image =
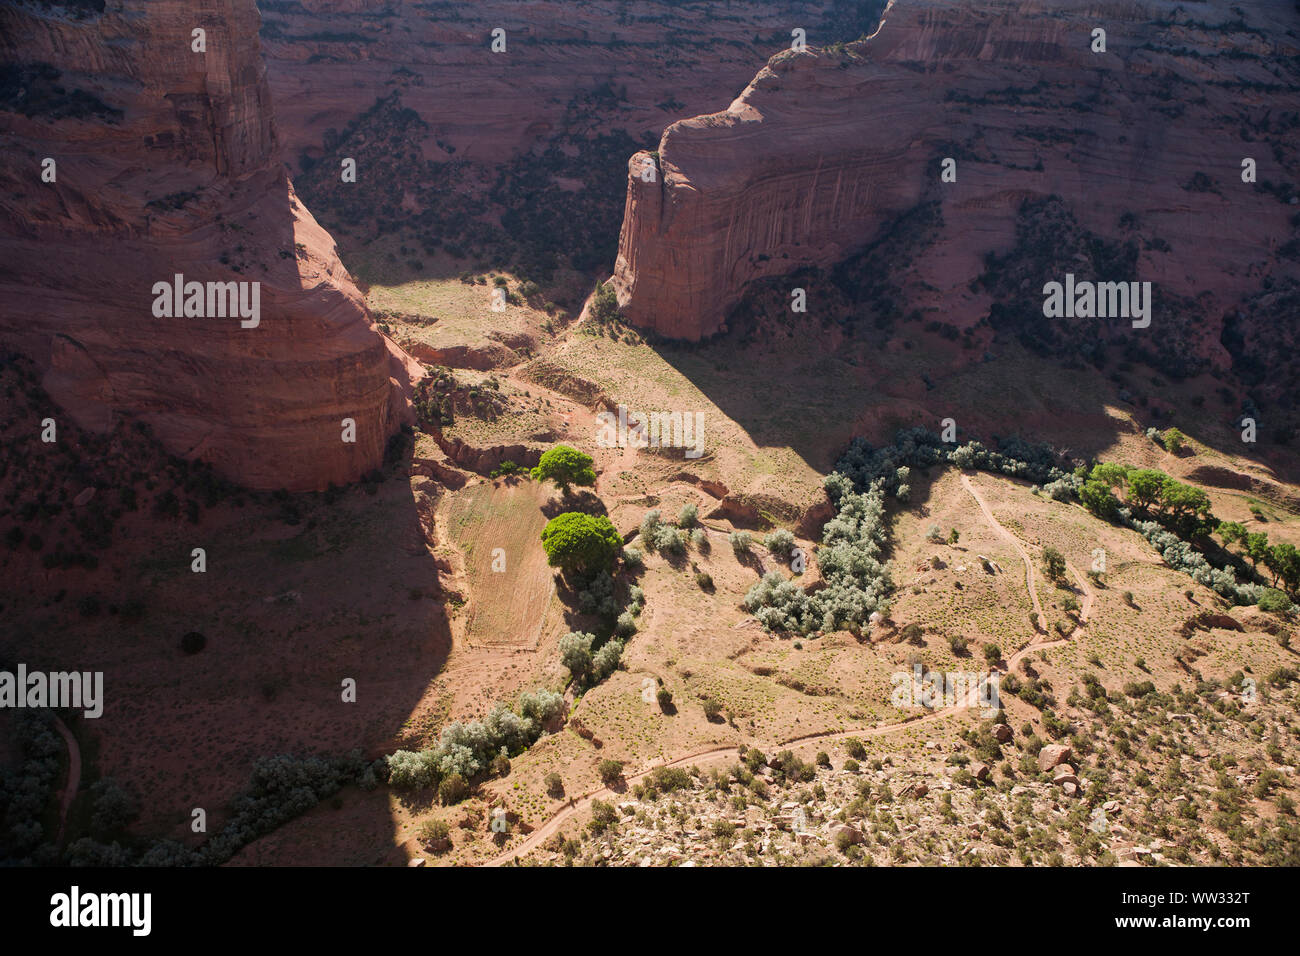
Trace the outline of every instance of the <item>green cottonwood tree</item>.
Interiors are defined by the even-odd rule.
[[[593,458],[569,446],[557,445],[542,455],[537,466],[531,470],[531,475],[534,480],[542,481],[551,480],[559,487],[562,493],[567,494],[571,485],[590,486],[595,484],[596,477],[593,467]]]
[[[622,538],[607,517],[590,515],[580,512],[565,512],[550,520],[541,533],[541,539],[550,565],[559,567],[566,573],[586,574],[611,568],[623,546]]]

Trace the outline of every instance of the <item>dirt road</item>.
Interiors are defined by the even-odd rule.
[[[81,766],[81,757],[78,744],[75,737],[57,715],[53,716],[55,727],[64,740],[69,752],[69,763],[67,781],[61,793],[59,823],[59,827],[55,842],[56,846],[62,843],[68,814],[80,786]]]

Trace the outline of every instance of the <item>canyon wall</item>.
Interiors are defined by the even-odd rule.
[[[410,413],[403,393],[417,367],[376,330],[327,233],[296,198],[279,153],[258,35],[260,19],[254,0],[215,0],[199,5],[167,0],[83,0],[62,4],[32,0],[0,7],[0,135],[7,160],[0,169],[0,344],[35,358],[53,399],[82,426],[108,430],[123,416],[146,423],[172,453],[209,460],[224,474],[253,488],[305,490],[353,480],[381,463],[387,439]],[[154,286],[179,274],[187,281],[260,283],[260,322],[246,329],[237,317],[156,317]],[[355,420],[355,443],[341,441],[345,417]],[[198,29],[204,30],[205,52],[193,50]]]
[[[820,42],[858,38],[874,28],[884,0],[698,0],[690,2],[603,0],[479,0],[470,6],[453,0],[400,4],[357,4],[328,0],[263,0],[263,38],[279,128],[299,190],[364,276],[379,281],[385,270],[373,267],[391,255],[420,272],[435,257],[434,271],[491,263],[542,284],[560,307],[577,310],[597,275],[607,274],[614,261],[625,193],[621,164],[629,154],[656,142],[667,124],[742,89],[762,62],[801,29]],[[338,170],[349,159],[357,165],[356,183],[340,184]]]
[[[262,0],[263,40],[279,130],[290,162],[319,155],[328,131],[340,132],[380,99],[394,92],[429,125],[423,151],[431,159],[499,165],[561,132],[579,108],[582,130],[624,128],[635,137],[650,131],[655,137],[676,117],[707,108],[720,91],[738,91],[750,80],[757,64],[790,40],[792,28],[803,28],[812,42],[853,39],[874,26],[877,3],[836,0],[698,0],[688,4],[643,0],[630,4],[621,0],[478,0],[470,5],[454,0],[383,4],[345,0]],[[505,30],[505,53],[490,49],[494,29]]]
[[[1188,297],[1215,320],[1201,345],[1217,350],[1220,314],[1260,288],[1262,274],[1295,275],[1294,259],[1278,261],[1277,250],[1291,238],[1296,154],[1297,33],[1294,5],[1281,0],[1249,5],[1148,2],[1051,3],[894,0],[876,36],[841,48],[778,53],[726,110],[672,123],[656,151],[633,155],[614,281],[624,315],[635,325],[691,341],[718,333],[749,283],[809,266],[828,266],[863,248],[892,220],[923,201],[938,201],[945,225],[939,238],[913,266],[928,293],[917,305],[961,326],[988,314],[989,299],[971,288],[990,252],[1006,252],[1016,239],[1017,217],[1025,200],[1060,195],[1084,229],[1112,237],[1125,224],[1144,240],[1137,272],[1172,296]],[[1256,160],[1258,185],[1241,182],[1244,157]],[[956,182],[940,182],[941,160],[956,159]],[[1106,53],[1092,52],[1092,30],[1106,30]]]

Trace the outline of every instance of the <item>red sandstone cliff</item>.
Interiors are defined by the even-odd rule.
[[[35,2],[0,7],[0,132],[7,161],[0,171],[0,343],[31,355],[45,371],[44,384],[57,402],[82,425],[106,429],[121,414],[146,421],[172,452],[211,460],[224,474],[255,488],[316,489],[354,479],[381,463],[386,440],[409,411],[403,396],[414,363],[376,331],[329,235],[296,199],[279,156],[258,36],[260,21],[254,0],[218,0],[205,4],[109,0],[64,7]],[[238,318],[155,318],[153,285],[181,272],[186,280],[260,282],[260,325],[242,329]],[[206,53],[192,52],[192,30],[206,30]],[[356,421],[356,443],[340,440],[345,417]],[[57,162],[55,182],[41,180],[46,157]]]
[[[989,304],[967,288],[981,271],[984,252],[1010,248],[1023,199],[1060,194],[1086,228],[1110,236],[1127,212],[1170,248],[1143,249],[1140,273],[1178,296],[1207,296],[1205,312],[1215,316],[1253,291],[1291,231],[1292,206],[1240,179],[1242,157],[1255,157],[1260,181],[1293,182],[1297,167],[1294,121],[1298,44],[1291,3],[1197,5],[1191,13],[1170,1],[1053,4],[895,1],[876,36],[839,52],[820,50],[775,55],[727,110],[674,123],[663,134],[657,158],[641,152],[629,161],[628,191],[614,280],[624,314],[635,324],[676,338],[697,339],[718,332],[748,282],[810,265],[826,266],[865,246],[884,224],[924,198],[940,200],[946,227],[938,243],[913,268],[934,294],[924,303],[959,325],[979,319]],[[946,155],[958,158],[957,183],[939,183],[939,160]],[[1107,29],[1107,53],[1089,50],[1093,27]],[[1198,173],[1210,176],[1211,189],[1188,189]],[[641,177],[647,160],[658,162],[654,182]],[[1207,330],[1204,348],[1217,348],[1218,329]]]
[[[657,136],[673,118],[709,107],[719,90],[735,91],[751,79],[756,64],[789,39],[792,27],[804,27],[811,41],[857,37],[871,17],[847,13],[827,0],[787,0],[780,4],[701,0],[686,4],[656,0],[532,0],[523,4],[517,0],[430,0],[420,3],[378,4],[356,0],[280,0],[264,4],[262,36],[279,131],[291,164],[303,154],[319,158],[326,130],[340,131],[381,98],[400,88],[403,106],[415,110],[430,127],[423,148],[429,159],[498,164],[562,131],[571,106],[578,105],[584,130],[624,128],[638,139],[645,131]],[[490,53],[491,31],[506,30],[507,53]],[[608,95],[596,99],[591,92],[607,83]]]

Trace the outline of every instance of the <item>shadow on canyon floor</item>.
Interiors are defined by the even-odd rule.
[[[1255,446],[1243,445],[1235,420],[1237,408],[1211,389],[1220,383],[1210,378],[1152,386],[1159,373],[1139,368],[1128,370],[1123,379],[1145,389],[1139,396],[1125,396],[1110,370],[1066,368],[1062,363],[1037,356],[1012,343],[996,342],[985,360],[915,326],[901,328],[892,342],[872,329],[855,339],[817,327],[747,336],[736,331],[700,345],[656,345],[658,355],[699,389],[761,447],[790,447],[816,472],[829,472],[851,439],[860,435],[878,446],[890,443],[897,428],[920,425],[940,432],[944,418],[956,421],[960,440],[977,439],[994,446],[996,437],[1014,436],[1050,444],[1075,459],[1105,457],[1123,437],[1175,425],[1211,452],[1255,461],[1271,470],[1280,482],[1300,482],[1300,461],[1291,449],[1262,441]]]
[[[434,731],[446,716],[421,705],[451,652],[452,640],[441,569],[426,543],[431,527],[400,470],[383,483],[351,486],[334,495],[255,496],[242,507],[224,501],[191,524],[182,519],[135,516],[124,521],[94,570],[48,570],[27,548],[1,557],[6,585],[0,594],[8,624],[0,641],[0,658],[25,662],[29,669],[104,672],[104,716],[74,721],[85,751],[98,754],[83,779],[83,791],[100,775],[114,777],[138,795],[143,811],[134,832],[196,844],[188,826],[192,807],[206,808],[209,834],[222,828],[231,798],[247,787],[256,760],[283,753],[340,755],[357,748],[369,759],[395,748],[403,738]],[[393,829],[386,803],[370,801],[366,828]],[[201,652],[187,655],[179,643],[191,631],[207,638]],[[192,571],[192,548],[204,548],[206,571]],[[355,702],[344,702],[345,681],[355,681]],[[83,835],[74,825],[65,842]]]

